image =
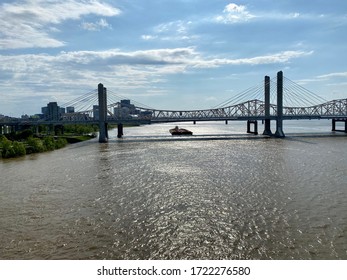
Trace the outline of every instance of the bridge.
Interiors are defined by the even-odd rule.
[[[123,98],[112,92],[108,97],[108,91],[102,84],[98,84],[98,89],[64,104],[72,108],[80,108],[75,112],[70,112],[63,114],[58,118],[38,120],[29,120],[13,119],[0,122],[0,132],[3,126],[15,127],[27,125],[38,125],[42,124],[51,125],[78,124],[97,124],[99,128],[99,142],[108,142],[108,124],[118,124],[118,138],[123,136],[123,125],[129,123],[143,124],[177,122],[224,121],[247,121],[247,133],[258,134],[258,121],[262,121],[264,125],[264,135],[282,138],[285,137],[283,126],[283,120],[314,119],[332,119],[332,131],[337,131],[336,122],[344,122],[343,132],[347,132],[347,99],[327,101],[283,76],[282,70],[272,80],[266,76],[262,85],[251,88],[235,96],[212,109],[198,110],[161,110],[150,108],[141,104],[131,104],[129,100]],[[271,121],[276,121],[276,129],[274,134],[271,129]]]

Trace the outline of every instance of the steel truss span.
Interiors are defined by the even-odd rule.
[[[265,102],[256,99],[248,101],[239,104],[221,108],[202,110],[181,111],[148,109],[140,107],[136,108],[141,111],[150,112],[150,116],[146,118],[153,122],[164,122],[187,121],[204,121],[227,120],[260,120],[265,119]],[[309,119],[332,118],[343,118],[347,117],[347,99],[340,99],[313,106],[307,107],[283,107],[283,119]],[[273,104],[270,104],[270,118],[274,120],[277,116],[277,106]],[[122,117],[118,117],[113,115],[108,118],[113,119],[122,120]],[[136,120],[141,118],[132,117]]]
[[[108,110],[107,120],[112,121],[120,121],[125,120],[159,122],[194,121],[238,120],[261,120],[265,118],[265,102],[256,99],[248,101],[239,104],[221,108],[201,110],[183,110],[179,111],[150,109],[141,107],[135,107],[138,112],[147,112],[145,114],[118,116],[110,112],[119,105],[114,103],[107,106]],[[283,119],[309,119],[332,118],[343,118],[347,117],[347,99],[338,99],[314,106],[306,107],[283,107]],[[91,116],[93,112],[92,110],[82,112],[65,114],[61,121],[66,122],[92,122],[93,120]],[[270,118],[275,119],[277,115],[277,106],[273,104],[270,104]]]
[[[134,107],[139,114],[122,116],[111,113],[118,104],[114,103],[107,106],[107,122],[129,122],[129,121],[142,123],[159,122],[173,122],[196,121],[240,120],[261,120],[265,119],[265,102],[257,99],[253,99],[239,104],[221,108],[201,110],[179,110],[181,111],[149,109],[142,107]],[[347,99],[338,99],[314,106],[306,107],[283,107],[283,119],[320,119],[347,118]],[[75,123],[93,123],[98,124],[98,120],[94,119],[92,109],[87,111],[65,114],[60,120],[52,121],[35,121],[36,124],[46,124],[50,123],[54,124]],[[0,122],[5,125],[10,125],[14,123],[23,124],[34,124],[33,121],[22,121],[19,119],[14,119]],[[270,103],[270,119],[276,119],[277,115],[277,106]]]

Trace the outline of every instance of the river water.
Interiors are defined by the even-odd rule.
[[[98,144],[97,139],[69,146],[63,149],[16,159],[0,160],[0,259],[347,259],[347,137],[345,133],[331,133],[330,121],[289,121],[284,123],[286,139],[273,139],[245,134],[246,126],[245,122],[181,124],[194,132],[194,137],[172,137],[167,130],[177,124],[158,124],[124,129],[124,139],[116,139],[116,131],[110,131],[110,143]],[[292,133],[310,132],[312,136]]]

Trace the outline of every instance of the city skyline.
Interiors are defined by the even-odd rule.
[[[254,1],[200,1],[196,0],[166,1],[151,0],[144,2],[139,0],[129,1],[79,1],[75,0],[61,1],[24,0],[20,1],[5,1],[1,4],[0,17],[0,77],[1,89],[0,114],[16,116],[39,113],[42,106],[51,102],[65,103],[96,88],[100,82],[113,91],[154,108],[163,109],[200,109],[211,108],[245,89],[260,83],[265,75],[275,76],[277,71],[283,70],[286,76],[327,100],[346,98],[347,75],[345,46],[347,39],[345,33],[347,22],[347,3],[335,0],[328,2],[324,1],[304,2],[298,0],[273,2],[268,0]]]

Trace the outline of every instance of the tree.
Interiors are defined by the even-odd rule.
[[[13,157],[22,156],[26,154],[26,149],[24,144],[20,142],[14,141],[13,142],[9,140],[4,136],[1,136],[0,139],[1,147],[2,145],[1,156],[4,158],[9,158]]]
[[[44,137],[43,140],[43,145],[45,146],[45,150],[50,151],[54,150],[55,148],[55,142],[53,137],[51,136],[47,136],[49,137]]]
[[[13,144],[13,149],[16,157],[17,156],[22,156],[26,155],[26,149],[24,144],[20,142],[14,141]]]
[[[1,153],[3,158],[7,158],[14,157],[15,155],[14,148],[13,150],[12,142],[6,139],[6,136],[5,139],[2,140],[2,151]]]
[[[29,137],[27,141],[27,143],[29,147],[30,152],[36,153],[37,152],[41,152],[45,151],[45,146],[44,146],[42,141],[41,140],[37,138]]]

